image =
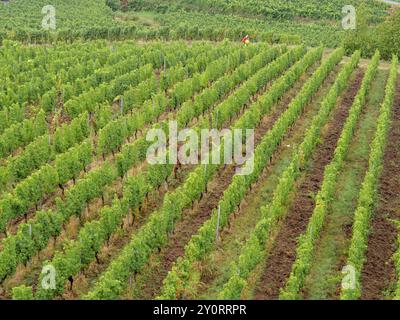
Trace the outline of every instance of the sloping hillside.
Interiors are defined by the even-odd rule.
[[[127,0],[127,9],[138,11],[143,10],[154,10],[161,12],[172,11],[182,9],[188,11],[198,11],[210,13],[214,13],[235,14],[243,16],[257,15],[281,19],[290,19],[297,17],[309,18],[315,20],[340,20],[342,16],[342,8],[347,5],[359,6],[363,1],[369,9],[370,13],[374,16],[375,20],[379,20],[384,16],[388,6],[381,2],[373,0],[305,0],[246,0],[248,1],[240,0]],[[115,7],[119,0],[109,0],[108,3],[112,3]]]

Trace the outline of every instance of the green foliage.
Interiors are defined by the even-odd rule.
[[[342,19],[341,12],[342,7],[346,5],[359,5],[363,0],[332,0],[328,1],[312,0],[303,1],[299,0],[283,1],[285,0],[253,0],[249,1],[237,0],[226,1],[222,0],[190,0],[192,1],[183,0],[128,0],[128,8],[134,11],[149,10],[153,10],[161,12],[181,10],[188,11],[197,11],[205,13],[216,13],[233,14],[247,16],[255,16],[260,15],[282,20],[293,19],[296,17],[303,17],[315,19],[327,19],[338,20]],[[369,0],[365,1],[369,11],[374,14],[374,19],[379,19],[384,15],[384,11],[387,7],[387,5]]]
[[[344,39],[343,45],[348,53],[358,50],[362,51],[363,56],[368,57],[372,57],[375,51],[379,50],[383,59],[390,60],[393,54],[400,55],[400,10],[396,8],[390,14],[385,21],[378,25],[370,25],[371,16],[367,13],[366,6],[360,6],[357,10],[357,29],[349,31]]]
[[[73,179],[78,176],[81,171],[84,171],[87,166],[92,162],[93,156],[93,149],[92,145],[88,142],[84,142],[77,146],[72,148],[67,152],[60,155],[56,157],[55,162],[55,167],[57,171],[58,177],[58,184],[62,185]]]
[[[65,153],[56,157],[54,166],[45,165],[17,185],[11,194],[6,194],[0,201],[0,230],[5,231],[6,226],[9,221],[24,214],[34,206],[38,206],[44,197],[55,191],[58,185],[62,185],[78,176],[80,172],[86,168],[92,160],[93,151],[90,143],[86,142],[72,148]]]
[[[80,35],[83,37],[96,37],[109,28],[113,28],[116,24],[113,22],[111,9],[105,3],[105,1],[89,0],[83,2],[79,0],[54,0],[51,4],[56,10],[56,27],[58,30],[58,37],[61,38],[67,33],[72,33]],[[42,38],[46,38],[51,36],[51,32],[46,31],[41,29],[42,21],[45,15],[42,12],[42,8],[50,3],[43,0],[13,0],[6,4],[0,7],[0,14],[2,18],[0,25],[3,31],[9,36],[19,40],[24,40],[27,38],[33,42],[38,41]]]
[[[36,116],[30,119],[26,119],[18,123],[14,123],[4,131],[0,137],[0,158],[7,156],[11,154],[19,148],[23,147],[33,140],[37,137],[43,134],[47,131],[47,124],[45,114],[42,110]]]
[[[15,124],[23,121],[25,117],[25,107],[21,105],[17,104],[13,104],[13,105],[7,108],[3,108],[0,112],[0,133],[2,133],[13,124]]]
[[[14,300],[33,300],[33,295],[32,288],[28,287],[24,285],[20,285],[22,286],[14,287],[12,290],[13,301]]]
[[[82,142],[89,134],[88,114],[84,113],[80,117],[75,119],[69,124],[65,124],[58,128],[51,137],[47,134],[39,136],[31,143],[18,155],[9,159],[9,161],[6,166],[2,168],[2,176],[0,176],[0,186],[7,186],[8,184],[20,182],[22,180],[28,178],[30,174],[53,159],[59,154],[65,152],[76,144]],[[46,119],[43,119],[44,122],[43,127],[47,129]]]
[[[50,237],[58,235],[63,222],[73,215],[80,215],[91,200],[104,194],[105,187],[117,178],[117,167],[107,161],[99,168],[95,169],[84,175],[82,179],[78,180],[75,185],[65,191],[64,199],[56,199],[56,210],[54,215],[45,215],[37,211],[35,217],[27,222],[21,224],[17,236],[9,235],[3,242],[3,249],[0,253],[0,274],[2,278],[13,273],[18,265],[27,261],[39,250],[46,245]],[[65,153],[58,155],[54,164],[59,178],[57,183],[63,182],[75,173],[79,173],[90,160],[89,159],[92,155],[92,145],[87,140],[72,148]],[[119,223],[121,215],[114,215],[104,214],[102,225],[109,235],[115,230],[115,226]],[[165,177],[161,168],[149,169],[149,185],[161,183]],[[202,70],[207,62],[202,58],[196,63],[189,52],[183,49],[187,54],[189,66],[192,70]],[[230,45],[223,44],[208,52],[209,57],[219,58],[230,49]],[[132,207],[140,205],[140,192],[138,198],[135,197],[134,187],[138,181],[132,180],[132,194],[125,197],[132,197],[129,202]],[[243,49],[243,59],[249,59],[263,48],[253,48]],[[208,50],[207,45],[199,44],[191,48],[192,55],[197,54],[198,50],[203,52]],[[176,59],[172,56],[168,56],[168,65],[172,61],[182,61],[182,51],[176,51]],[[119,212],[125,214],[127,206],[125,201],[121,203]],[[87,114],[83,114],[74,120],[80,123],[78,119],[87,119]],[[225,56],[220,65],[226,65],[225,60],[229,61],[232,57]],[[16,210],[20,210],[19,203],[15,202]],[[142,154],[142,161],[146,154],[146,148]],[[142,192],[148,192],[151,188],[146,188]],[[266,53],[264,57],[269,57],[271,53]],[[228,64],[231,68],[235,68],[234,64]],[[45,217],[58,217],[52,220]],[[46,231],[41,227],[46,225]],[[70,247],[75,248],[73,252],[77,252],[75,246]],[[164,169],[172,170],[168,166]],[[57,187],[55,180],[53,187]],[[209,85],[210,81],[204,81]]]
[[[378,26],[377,25],[376,31],[378,39],[378,47],[382,55],[385,59],[389,60],[392,54],[400,56],[400,9],[394,9],[390,16],[386,20],[385,22]]]
[[[57,283],[57,290],[50,290],[40,289],[37,291],[36,298],[41,299],[48,299],[63,292],[65,282],[69,277],[73,276],[81,269],[88,264],[94,259],[106,240],[114,233],[121,224],[126,216],[133,221],[134,217],[130,218],[128,213],[138,210],[144,202],[146,196],[151,190],[160,186],[168,177],[172,173],[173,165],[164,165],[160,166],[154,166],[134,177],[129,177],[124,184],[124,195],[121,200],[115,199],[111,207],[105,206],[101,211],[99,220],[86,223],[80,230],[77,240],[69,242],[66,250],[62,252],[57,252],[50,264],[54,266],[56,270],[61,270],[58,274],[56,281]],[[72,260],[75,263],[67,263]]]
[[[309,46],[317,46],[322,43],[329,47],[335,47],[340,45],[342,37],[343,31],[338,25],[320,21],[310,22],[287,20],[281,20],[259,17],[242,17],[234,15],[200,13],[191,11],[189,12],[170,12],[163,14],[155,14],[154,18],[161,26],[162,30],[171,38],[176,39],[181,38],[191,40],[208,39],[218,41],[225,39],[229,39],[233,41],[240,41],[245,35],[249,35],[252,42],[285,43],[290,43],[297,44],[301,42]],[[136,13],[139,18],[142,13]]]

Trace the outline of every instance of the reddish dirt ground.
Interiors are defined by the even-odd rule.
[[[297,239],[305,230],[314,207],[315,203],[313,196],[318,192],[322,183],[324,170],[325,166],[330,163],[333,157],[335,148],[348,114],[349,109],[362,82],[363,74],[360,69],[344,94],[339,105],[329,123],[321,145],[317,148],[311,165],[304,180],[298,188],[296,196],[289,210],[284,223],[277,237],[273,248],[266,262],[265,268],[254,297],[257,300],[265,300],[278,299],[280,290],[284,285],[291,271],[292,265],[296,257],[295,252],[297,245]]]
[[[375,213],[372,219],[371,228],[371,233],[369,237],[365,264],[361,275],[362,291],[361,299],[366,300],[379,300],[384,299],[384,291],[389,289],[396,278],[395,268],[392,257],[396,250],[397,229],[393,222],[389,219],[399,219],[400,215],[400,199],[398,196],[400,193],[400,78],[398,81],[393,109],[392,123],[388,138],[388,143],[384,157],[384,164],[378,191],[379,197]]]

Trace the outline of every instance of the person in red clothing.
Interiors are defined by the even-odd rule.
[[[248,45],[250,43],[249,36],[250,35],[246,35],[242,40],[242,42],[246,45]]]

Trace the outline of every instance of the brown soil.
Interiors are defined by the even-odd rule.
[[[395,224],[389,219],[399,219],[400,215],[400,199],[398,196],[400,193],[400,180],[399,176],[400,172],[400,82],[398,82],[393,110],[393,120],[388,138],[388,143],[384,157],[384,164],[378,191],[379,197],[376,209],[371,224],[371,233],[369,237],[365,264],[361,275],[362,291],[361,299],[366,300],[380,300],[384,298],[384,291],[390,289],[391,284],[395,282],[396,276],[394,263],[392,257],[396,249],[397,230]]]
[[[335,148],[348,114],[349,109],[360,86],[362,81],[363,74],[359,69],[355,79],[348,88],[334,114],[323,135],[323,142],[317,149],[311,165],[304,179],[298,188],[297,193],[291,207],[288,211],[286,219],[277,237],[273,248],[266,262],[265,268],[255,295],[256,300],[278,299],[280,290],[284,285],[291,271],[292,265],[296,257],[295,251],[297,246],[297,239],[306,229],[309,219],[313,211],[315,203],[314,196],[319,190],[323,180],[323,175],[325,166],[330,163],[333,157]]]

